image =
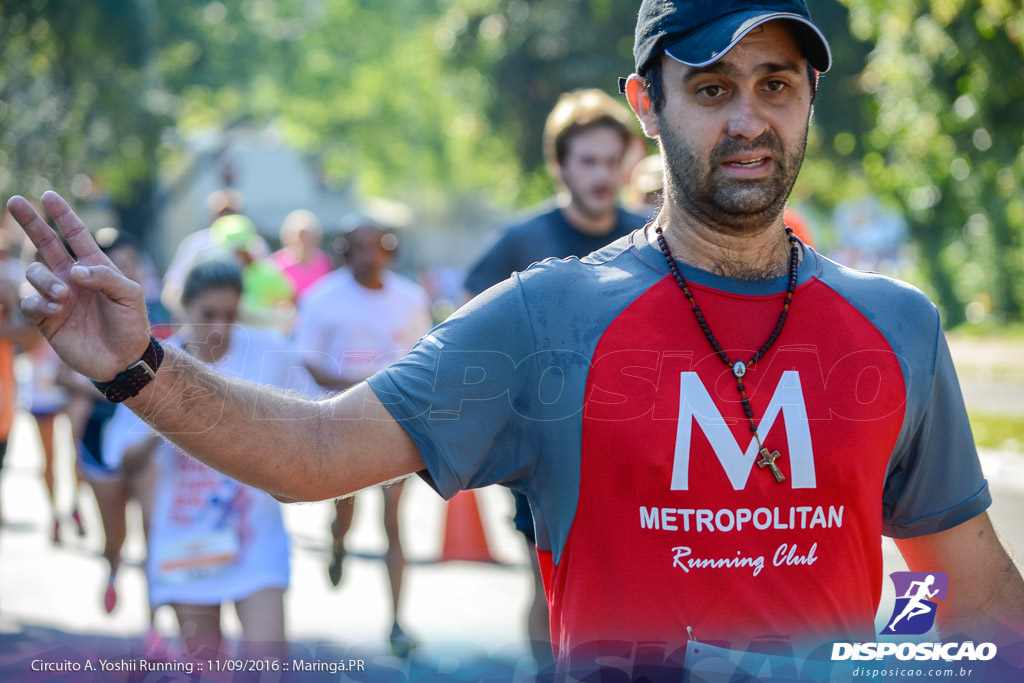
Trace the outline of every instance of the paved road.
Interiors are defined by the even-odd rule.
[[[83,490],[86,537],[76,537],[68,524],[60,547],[49,541],[49,519],[40,472],[41,460],[30,421],[20,416],[11,442],[23,444],[9,452],[2,479],[4,522],[0,536],[0,681],[6,668],[29,654],[68,646],[138,651],[147,625],[144,579],[140,563],[145,554],[137,515],[129,520],[129,540],[125,552],[127,561],[118,578],[119,603],[111,616],[101,609],[106,573],[98,515],[88,490]],[[507,520],[512,514],[511,497],[497,487],[480,492],[482,512],[496,564],[454,562],[436,563],[442,544],[443,501],[420,480],[409,480],[403,500],[404,540],[410,563],[404,588],[403,625],[418,642],[417,661],[437,664],[427,670],[471,666],[475,660],[500,663],[507,679],[517,667],[533,667],[523,632],[530,579],[525,548]],[[405,664],[387,655],[387,637],[391,624],[386,572],[381,558],[386,544],[381,526],[382,497],[377,490],[359,495],[342,585],[332,589],[327,578],[329,522],[334,509],[326,503],[285,506],[285,522],[293,537],[291,589],[286,593],[286,617],[289,637],[310,652],[328,645],[357,651],[362,657],[384,658],[383,668],[402,668]],[[70,506],[70,453],[58,451],[59,496],[66,511]],[[157,613],[159,630],[169,635],[177,632],[172,610],[165,608]],[[229,637],[237,637],[241,629],[232,610],[224,610],[224,626]]]

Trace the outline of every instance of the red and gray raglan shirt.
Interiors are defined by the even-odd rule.
[[[427,468],[420,475],[445,498],[463,490],[498,483],[525,491],[533,509],[556,651],[562,663],[596,642],[661,643],[670,648],[685,645],[689,626],[698,640],[742,647],[756,637],[827,638],[870,637],[882,587],[881,535],[911,537],[946,530],[979,514],[991,504],[937,311],[921,292],[892,278],[845,268],[806,248],[788,321],[774,346],[744,379],[764,446],[778,451],[783,483],[755,464],[757,452],[731,370],[715,355],[661,255],[640,230],[583,259],[546,260],[483,293],[423,339],[406,358],[369,379],[370,386],[416,442]],[[730,358],[747,360],[764,343],[775,325],[785,296],[786,277],[756,282],[729,279],[679,264],[711,329]]]

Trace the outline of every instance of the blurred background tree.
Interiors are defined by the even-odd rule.
[[[1024,8],[1013,0],[933,0],[927,3],[910,0],[844,0],[851,10],[851,35],[876,45],[859,81],[875,112],[862,151],[861,167],[872,189],[899,202],[920,253],[920,264],[950,324],[961,322],[968,313],[976,320],[991,310],[996,322],[1022,320],[1024,207],[1024,129],[1021,108],[1024,103]]]
[[[178,124],[183,131],[242,122],[279,124],[288,142],[316,157],[328,180],[337,184],[355,181],[363,192],[414,197],[436,193],[493,192],[497,187],[514,190],[519,167],[512,150],[483,117],[483,99],[487,94],[485,77],[474,69],[447,65],[444,50],[438,47],[437,26],[444,18],[436,5],[409,0],[384,3],[355,0],[236,0],[227,2],[163,4],[160,63],[165,85],[181,97]]]
[[[149,68],[152,43],[149,33],[154,21],[142,3],[126,0],[102,0],[90,3],[38,1],[0,4],[0,192],[11,193],[13,189],[36,196],[51,186],[61,187],[79,197],[94,195],[101,183],[122,223],[141,235],[150,222],[161,132],[173,122],[155,73]]]
[[[277,126],[288,142],[314,158],[329,184],[354,184],[360,192],[399,197],[433,219],[470,197],[508,210],[535,203],[554,189],[543,165],[540,139],[544,120],[561,91],[587,86],[615,91],[615,78],[632,71],[632,32],[638,3],[607,0],[233,0],[158,2],[151,0],[36,0],[0,4],[0,192],[36,194],[51,185],[85,198],[101,190],[116,207],[124,228],[143,234],[150,224],[158,174],[182,152],[181,139],[195,131],[248,123]],[[836,64],[822,82],[805,166],[794,192],[794,201],[810,209],[828,236],[832,211],[841,201],[871,195],[905,215],[918,260],[911,278],[936,298],[949,325],[965,320],[1020,321],[1024,304],[1024,140],[1019,109],[1024,100],[1024,11],[1016,0],[812,0],[811,12],[830,38]]]
[[[579,88],[598,88],[615,94],[618,78],[633,71],[633,31],[639,3],[604,0],[514,0],[446,0],[441,4],[446,8],[437,28],[438,43],[444,47],[450,64],[488,75],[482,113],[492,122],[497,132],[511,142],[522,169],[521,203],[539,202],[555,188],[543,165],[542,132],[547,117],[561,93]]]

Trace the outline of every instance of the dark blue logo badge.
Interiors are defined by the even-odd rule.
[[[922,635],[932,628],[936,616],[937,604],[933,599],[946,599],[949,583],[948,576],[941,572],[891,572],[890,577],[895,587],[896,595],[895,607],[886,627],[879,633],[883,635],[893,634],[902,635]]]

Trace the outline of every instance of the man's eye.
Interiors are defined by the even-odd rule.
[[[703,95],[710,98],[715,98],[719,96],[724,92],[722,87],[717,85],[707,85],[702,87],[697,91]]]
[[[778,80],[774,80],[768,82],[766,86],[769,91],[774,92],[780,92],[786,88],[787,86],[786,82]]]

